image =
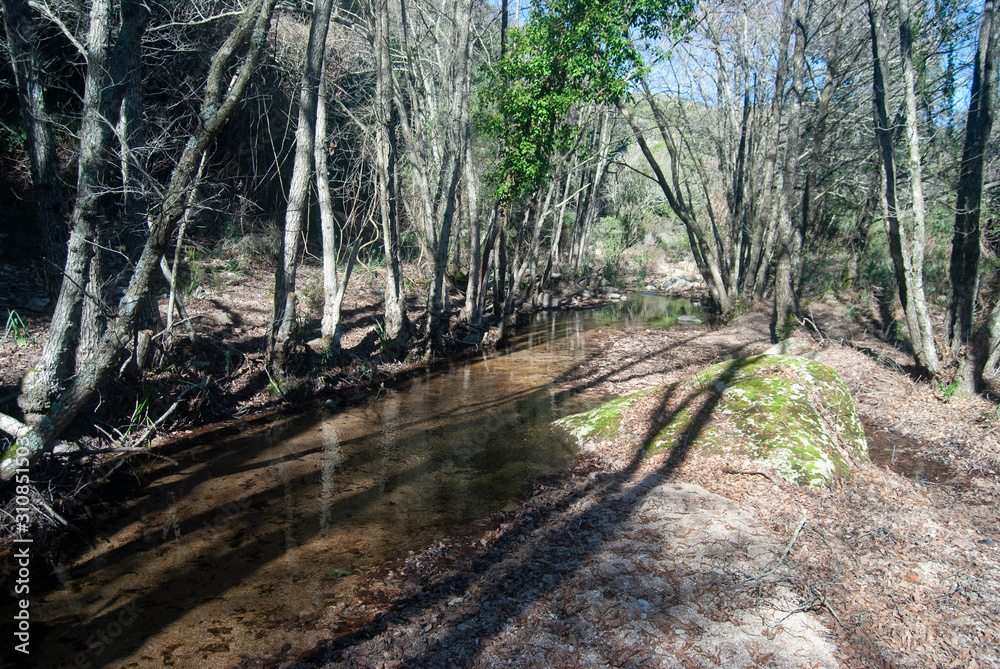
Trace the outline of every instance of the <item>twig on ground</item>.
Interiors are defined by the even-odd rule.
[[[775,566],[769,571],[756,577],[752,580],[758,582],[772,575],[781,567],[797,540],[807,520],[807,513],[803,512],[802,518],[799,522],[788,544],[787,544]]]
[[[86,455],[116,454],[114,455],[136,453],[141,453],[164,460],[175,465],[180,464],[175,460],[167,456],[153,452],[145,447],[115,447],[113,448],[101,449],[88,451]]]
[[[44,515],[48,516],[50,520],[69,528],[76,529],[73,525],[66,520],[47,503],[41,495],[34,495],[34,502]]]
[[[756,470],[742,470],[727,468],[722,471],[727,474],[736,475],[758,475],[766,478],[774,484],[780,487],[780,482],[767,472]]]
[[[135,442],[140,444],[146,442],[152,435],[177,408],[186,394],[195,388],[204,389],[211,378],[211,374],[201,379],[200,383],[189,386],[182,391],[170,407],[154,422],[149,426]],[[142,451],[148,449],[138,449]]]
[[[836,621],[841,628],[845,628],[845,626],[838,615],[835,610],[829,602],[825,595],[814,588],[810,587],[810,591],[818,598],[818,602],[822,604],[830,613],[831,615]]]

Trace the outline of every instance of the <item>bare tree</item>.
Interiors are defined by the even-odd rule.
[[[305,61],[300,88],[298,120],[295,141],[296,149],[286,208],[281,262],[276,269],[275,278],[274,301],[268,339],[268,362],[272,377],[284,381],[296,318],[296,274],[302,247],[303,223],[308,205],[309,188],[314,165],[314,145],[316,136],[317,100],[325,56],[326,40],[332,8],[332,0],[316,0],[314,4]]]
[[[794,329],[798,309],[797,286],[801,268],[802,232],[801,223],[796,221],[795,190],[800,149],[804,91],[805,48],[808,31],[808,0],[797,0],[795,12],[794,29],[795,41],[791,61],[792,83],[789,98],[785,153],[781,187],[779,193],[777,239],[774,285],[774,309],[772,319],[772,339],[786,339]],[[789,3],[785,2],[783,11],[790,11]],[[782,91],[775,90],[776,99],[781,97]]]
[[[67,235],[62,189],[59,179],[59,166],[55,148],[53,126],[45,100],[47,86],[45,69],[39,50],[39,33],[36,19],[32,19],[28,0],[4,0],[3,9],[9,51],[15,77],[22,118],[25,126],[32,182],[43,252],[43,269],[49,294],[54,297],[58,295],[62,279],[61,270],[64,264]]]
[[[340,345],[342,306],[361,243],[360,233],[356,235],[347,258],[342,277],[338,276],[338,259],[342,251],[341,236],[337,235],[327,158],[328,152],[326,106],[327,96],[325,78],[321,77],[317,100],[316,138],[314,148],[317,194],[321,217],[321,229],[323,249],[323,273],[324,301],[321,325],[321,336],[328,350],[338,349]],[[352,206],[350,220],[357,220],[360,207],[358,196],[351,198]],[[359,188],[363,175],[359,167],[355,170]]]
[[[915,115],[915,97],[912,64],[912,43],[908,5],[902,3],[899,24],[903,57],[907,119],[907,134],[914,201],[914,209],[910,212],[900,212],[897,191],[897,174],[892,135],[893,127],[889,120],[886,92],[886,39],[881,28],[886,14],[875,5],[875,0],[868,0],[868,11],[873,61],[873,84],[875,127],[883,173],[883,215],[886,222],[899,297],[904,310],[906,324],[918,363],[931,375],[938,374],[939,363],[926,303],[923,282],[923,267],[925,227],[923,221],[923,202],[920,181],[920,158]]]
[[[970,393],[975,391],[974,356],[969,348],[972,339],[980,271],[981,235],[980,223],[985,153],[993,122],[994,56],[997,44],[997,25],[994,0],[987,0],[982,14],[971,89],[971,99],[967,119],[957,195],[950,272],[952,290],[948,336],[952,354],[960,358],[958,377],[962,391]],[[992,368],[987,360],[986,374],[996,374],[996,354],[992,353]]]
[[[384,333],[392,348],[400,349],[411,336],[411,325],[406,314],[400,256],[399,224],[398,149],[396,130],[398,123],[393,104],[393,67],[390,43],[388,0],[377,0],[374,4],[374,28],[372,32],[376,71],[375,115],[376,121],[374,155],[379,212],[385,256],[386,282],[384,297]]]
[[[57,376],[50,371],[67,352],[46,346],[40,365],[46,366],[47,374],[30,373],[23,382],[22,393],[28,396],[24,422],[0,414],[0,429],[16,438],[16,448],[9,449],[0,462],[0,481],[8,482],[13,478],[22,459],[32,462],[49,449],[104,383],[130,338],[142,303],[148,294],[152,277],[187,206],[188,195],[202,157],[240,103],[264,49],[275,0],[254,0],[242,14],[235,28],[213,56],[205,82],[198,124],[188,138],[163,195],[152,210],[149,234],[126,289],[88,361],[71,376],[64,367]],[[53,341],[79,321],[79,306],[84,298],[79,287],[66,288],[70,277],[84,278],[92,226],[84,215],[75,218],[63,287],[50,330]],[[95,2],[96,11],[91,18],[93,46],[101,40],[109,11],[103,2]],[[101,145],[96,136],[81,133],[81,158]],[[75,206],[85,212],[90,203],[83,202]],[[97,112],[85,107],[84,118]],[[85,101],[92,105],[96,104],[93,93]],[[88,68],[101,66],[99,57]],[[98,169],[87,158],[87,169]],[[109,131],[97,125],[98,134]]]

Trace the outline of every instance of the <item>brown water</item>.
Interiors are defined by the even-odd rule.
[[[357,406],[280,419],[221,438],[202,438],[171,453],[179,464],[156,463],[137,473],[142,484],[121,504],[94,519],[90,544],[71,544],[35,564],[33,574],[31,664],[40,667],[227,667],[244,659],[305,650],[330,633],[337,606],[355,596],[362,580],[352,570],[373,567],[424,547],[523,494],[533,479],[566,465],[573,454],[549,430],[552,419],[596,405],[598,397],[559,395],[551,383],[589,353],[587,329],[623,318],[620,314],[575,313],[563,315],[542,314],[506,355],[440,367]],[[636,306],[654,319],[665,316],[648,297]]]
[[[865,430],[872,462],[907,477],[930,483],[946,483],[959,481],[959,476],[953,469],[944,464],[920,456],[927,445],[911,438],[871,426],[866,424]]]

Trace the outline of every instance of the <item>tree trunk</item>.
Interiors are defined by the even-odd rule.
[[[76,198],[71,217],[71,230],[63,281],[40,362],[24,377],[18,402],[30,425],[40,421],[63,389],[63,384],[79,358],[81,366],[92,354],[92,348],[100,334],[99,313],[102,289],[99,262],[92,263],[98,243],[97,202],[102,192],[102,177],[106,171],[110,136],[122,104],[123,82],[112,77],[112,66],[123,69],[115,60],[124,54],[112,54],[110,46],[111,0],[95,0],[91,6],[87,43],[87,65],[80,136]],[[147,13],[135,12],[129,17],[133,20],[122,24],[119,45],[141,37]],[[90,304],[84,309],[90,291]],[[134,10],[133,3],[124,3]]]
[[[44,414],[32,416],[26,426],[8,416],[0,415],[0,428],[16,437],[18,447],[27,451],[28,465],[50,448],[106,380],[131,333],[142,301],[148,294],[151,279],[186,207],[187,194],[201,157],[215,139],[242,99],[265,45],[275,0],[256,0],[245,11],[236,28],[214,55],[207,76],[204,96],[199,115],[201,122],[187,141],[151,223],[149,236],[124,294],[118,304],[116,316],[102,337],[91,363],[71,377],[57,379],[58,385],[64,389]],[[13,447],[5,453],[0,461],[0,481],[10,482],[21,465]],[[250,48],[233,73],[230,66],[247,42]],[[67,314],[60,314],[57,307],[57,317],[66,318]],[[71,263],[72,254],[68,254],[67,265]]]
[[[982,381],[994,396],[1000,397],[1000,301],[991,312],[987,330],[988,342],[986,359],[982,375]]]
[[[713,240],[710,240],[704,227],[698,222],[694,212],[680,196],[679,191],[675,192],[679,177],[676,169],[673,170],[674,188],[672,188],[644,137],[642,130],[630,111],[620,102],[617,107],[629,125],[643,154],[654,173],[657,182],[665,196],[671,209],[684,225],[691,243],[692,251],[700,272],[708,287],[711,296],[716,306],[721,312],[726,313],[733,307],[719,262]],[[672,167],[677,168],[676,150],[671,142],[665,120],[661,117],[657,119],[657,124],[671,154]],[[653,97],[647,93],[647,101]],[[655,101],[651,101],[654,108],[655,113]]]
[[[868,194],[858,213],[849,238],[850,253],[848,258],[847,277],[847,284],[844,288],[851,288],[857,285],[859,274],[858,267],[861,255],[867,244],[869,231],[874,221],[874,213],[879,197],[878,178],[873,178],[870,184]]]
[[[807,34],[806,0],[799,0],[796,5],[795,42],[791,64],[792,74],[792,88],[790,95],[785,156],[780,194],[774,285],[774,309],[772,317],[772,341],[784,340],[791,335],[797,322],[798,302],[797,298],[798,278],[801,272],[802,227],[795,222],[795,212],[800,209],[794,205],[796,179],[798,172],[798,157],[801,138],[803,85],[805,64],[805,45]],[[803,197],[808,199],[808,189]]]
[[[405,302],[399,256],[399,230],[398,226],[396,169],[398,157],[393,117],[392,83],[393,79],[389,29],[387,0],[379,0],[376,12],[375,48],[376,66],[376,119],[375,155],[378,202],[385,255],[386,277],[386,286],[384,298],[384,337],[397,349],[401,349],[410,335],[410,324],[405,311]]]
[[[924,298],[922,274],[923,244],[923,227],[914,221],[901,220],[897,206],[895,161],[892,144],[892,130],[887,111],[884,66],[885,60],[881,44],[880,29],[873,4],[874,0],[870,0],[868,7],[873,60],[873,91],[876,134],[883,171],[883,209],[899,295],[917,363],[931,376],[937,374],[939,365]],[[914,158],[919,165],[919,148],[914,146],[916,126],[909,130],[911,166]],[[912,54],[904,44],[904,79],[906,70],[912,78]],[[901,35],[910,28],[907,15],[900,22]],[[909,109],[913,88],[907,84],[907,106]]]
[[[993,56],[996,49],[997,37],[994,16],[994,0],[986,0],[982,18],[975,62],[957,195],[950,273],[952,289],[948,336],[952,354],[961,358],[960,367],[971,367],[972,353],[971,348],[978,288],[981,238],[980,226],[984,160],[993,120]],[[970,394],[975,391],[973,373],[964,373],[961,390]]]
[[[317,96],[325,56],[326,40],[332,7],[332,0],[315,0],[305,62],[300,88],[300,99],[296,135],[296,148],[286,210],[281,263],[276,269],[273,307],[268,340],[268,363],[271,375],[280,381],[286,379],[288,358],[293,341],[296,316],[296,275],[301,248],[305,215],[308,205],[309,184],[314,162],[314,147],[317,112]]]
[[[752,258],[749,270],[756,297],[762,297],[767,285],[766,279],[773,251],[773,243],[772,238],[776,229],[776,211],[772,208],[774,185],[774,175],[777,167],[778,149],[780,144],[782,112],[784,105],[784,93],[787,76],[788,51],[792,32],[792,14],[793,0],[783,0],[779,39],[779,48],[775,70],[774,89],[766,143],[760,203],[757,208],[758,218],[755,228],[752,247],[758,251]]]
[[[145,171],[142,158],[146,144],[146,131],[143,113],[144,108],[142,94],[143,72],[141,56],[142,40],[131,40],[127,55],[126,82],[117,131],[120,149],[120,164],[123,193],[122,200],[124,233],[130,261],[134,263],[141,252],[148,229],[148,205],[143,176]],[[145,302],[137,326],[137,331],[146,330],[160,331],[163,325],[155,296],[150,295]]]
[[[907,141],[909,152],[909,166],[912,195],[912,219],[905,219],[903,228],[910,227],[902,241],[904,251],[909,257],[909,268],[907,273],[910,284],[909,293],[913,311],[918,331],[916,336],[910,334],[918,351],[917,358],[930,374],[937,374],[939,364],[932,324],[927,306],[923,282],[924,251],[926,235],[925,208],[922,179],[921,154],[919,144],[919,128],[916,104],[916,77],[913,64],[911,23],[912,19],[909,0],[899,0],[900,18],[900,36],[903,59],[903,71],[905,84]]]
[[[26,132],[26,146],[28,154],[42,250],[42,267],[49,296],[54,299],[59,295],[66,254],[67,232],[59,173],[58,159],[55,148],[52,124],[44,98],[46,89],[44,66],[38,48],[39,36],[31,19],[27,0],[4,0],[4,14],[6,31],[21,113]]]
[[[321,324],[321,335],[327,348],[332,346],[336,327],[339,321],[339,313],[335,313],[334,300],[338,290],[338,274],[337,270],[338,248],[332,198],[329,182],[326,119],[326,96],[325,77],[321,74],[318,83],[314,151],[317,198],[320,211],[322,244],[322,267],[324,302]]]
[[[466,156],[464,161],[467,196],[465,200],[469,216],[469,229],[470,233],[469,252],[469,265],[465,305],[461,314],[470,325],[477,326],[481,318],[480,282],[481,252],[481,219],[479,209],[479,184],[473,161],[473,150],[471,140],[471,125],[467,125],[465,145]]]

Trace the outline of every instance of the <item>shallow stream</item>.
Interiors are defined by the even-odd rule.
[[[354,597],[361,581],[355,570],[372,568],[423,548],[522,496],[535,478],[565,466],[573,455],[548,429],[552,419],[594,406],[603,398],[585,393],[570,396],[556,391],[556,381],[593,352],[588,335],[596,329],[636,322],[663,327],[690,324],[703,317],[692,302],[640,294],[602,311],[538,314],[534,323],[518,334],[510,350],[502,356],[441,365],[354,406],[324,409],[204,435],[167,451],[177,464],[160,461],[135,472],[138,484],[121,503],[97,515],[85,529],[88,543],[72,540],[34,562],[32,575],[32,667],[228,667],[256,658],[303,651],[330,634],[329,611]]]
[[[118,506],[95,517],[89,545],[70,544],[35,567],[37,595],[33,596],[33,664],[40,667],[163,666],[229,667],[244,659],[300,651],[324,635],[323,613],[351,596],[359,582],[354,570],[374,567],[432,544],[460,526],[487,515],[527,492],[532,480],[565,466],[573,454],[549,430],[552,419],[597,405],[601,398],[584,393],[572,396],[555,391],[553,383],[590,353],[587,332],[636,320],[665,326],[699,313],[689,301],[644,295],[599,312],[539,313],[504,355],[442,365],[357,405],[271,420],[239,431],[207,435],[167,452],[178,464],[158,462],[135,473],[142,483]],[[42,570],[54,576],[43,582]]]

